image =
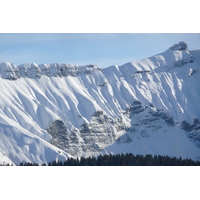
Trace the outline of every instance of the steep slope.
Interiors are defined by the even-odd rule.
[[[0,150],[1,154],[4,156],[1,160],[1,163],[9,163],[20,164],[20,162],[29,162],[41,164],[46,163],[46,165],[49,161],[56,160],[63,160],[63,162],[66,158],[71,157],[66,153],[59,149],[53,146],[49,143],[34,135],[27,131],[22,129],[21,127],[17,128],[17,124],[16,126],[7,125],[2,123],[0,123],[0,135],[1,133]]]
[[[59,63],[38,65],[34,63],[23,64],[18,67],[10,63],[0,63],[0,88],[0,117],[2,140],[0,147],[5,156],[15,162],[30,160],[36,162],[47,161],[59,156],[63,159],[69,154],[75,156],[91,156],[108,152],[116,153],[123,152],[159,154],[196,159],[200,158],[200,126],[199,122],[200,116],[200,107],[197,106],[200,99],[199,87],[200,81],[200,50],[189,51],[186,42],[179,42],[160,54],[138,61],[128,63],[121,66],[112,66],[102,69],[95,65],[79,66]],[[26,139],[18,140],[17,137],[30,139],[38,151],[27,148]],[[9,149],[5,146],[6,141],[10,141]],[[46,149],[55,153],[47,154],[45,150],[40,149]]]
[[[200,140],[199,133],[200,125],[199,121],[197,122],[194,130],[189,130],[189,132],[183,130],[179,123],[174,121],[174,118],[168,113],[162,111],[164,110],[156,109],[152,104],[149,106],[143,106],[141,103],[137,102],[127,109],[126,114],[131,118],[131,126],[127,129],[125,134],[118,138],[117,141],[106,147],[102,152],[103,154],[107,153],[111,154],[122,153],[129,153],[147,155],[145,154],[159,155],[167,155],[173,157],[192,158],[190,159],[197,160],[200,158],[199,154]]]

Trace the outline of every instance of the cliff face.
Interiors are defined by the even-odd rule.
[[[21,154],[16,153],[18,150],[4,151],[5,146],[3,141],[0,147],[5,156],[12,160],[14,156],[19,160],[36,162],[34,160],[46,161],[45,150],[38,159],[37,153],[29,155],[30,151],[24,156],[23,152],[27,144],[23,142],[16,142],[18,136],[24,142],[24,137],[38,137],[37,141],[42,145],[41,140],[46,144],[60,155],[57,151],[76,156],[91,156],[106,153],[132,152],[136,154],[158,154],[199,159],[200,154],[199,143],[199,130],[200,108],[198,104],[200,97],[199,89],[200,81],[200,50],[190,51],[184,41],[174,45],[162,53],[139,61],[130,62],[120,66],[112,66],[102,69],[95,65],[81,66],[55,63],[38,65],[34,63],[24,64],[17,67],[11,63],[0,63],[0,96],[0,127],[9,126],[10,135],[7,139],[15,149],[20,148]],[[8,132],[0,131],[3,136]],[[17,128],[19,135],[15,137]],[[36,149],[42,148],[35,144]],[[54,146],[59,147],[56,151]]]
[[[17,66],[14,64],[6,62],[2,62],[4,63],[0,63],[0,73],[2,78],[11,80],[15,80],[21,78],[19,77],[37,78],[41,78],[42,75],[45,75],[49,77],[65,77],[70,76],[77,77],[78,75],[85,74],[91,74],[97,71],[102,69],[95,65],[90,65],[80,66],[68,64],[59,63],[47,64],[41,64],[39,65],[35,63],[28,63]]]

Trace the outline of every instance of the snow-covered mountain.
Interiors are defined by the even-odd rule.
[[[179,42],[168,49],[164,52],[143,60],[127,63],[121,66],[112,66],[102,69],[95,65],[80,66],[60,63],[46,64],[27,63],[19,66],[6,62],[0,64],[0,132],[1,136],[0,147],[0,160],[17,164],[22,161],[42,163],[58,159],[63,160],[70,156],[94,156],[107,153],[124,153],[166,155],[200,160],[200,108],[198,104],[200,100],[200,93],[199,89],[200,81],[200,50],[189,51],[186,42]]]

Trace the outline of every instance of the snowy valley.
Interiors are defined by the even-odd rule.
[[[0,150],[0,162],[18,164],[22,162],[46,163],[53,160],[64,160],[69,157],[92,156],[103,154],[131,153],[138,154],[167,155],[173,157],[189,158],[195,160],[200,160],[200,108],[198,104],[200,100],[199,88],[200,84],[200,50],[189,50],[186,42],[179,42],[163,52],[148,58],[137,61],[127,63],[121,66],[111,66],[103,69],[95,65],[80,66],[62,63],[44,64],[28,63],[17,66],[7,62],[0,63]]]

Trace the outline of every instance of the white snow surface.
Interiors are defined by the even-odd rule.
[[[188,141],[188,137],[183,130],[177,127],[171,127],[166,125],[162,120],[159,120],[153,124],[146,123],[140,123],[140,126],[128,136],[133,140],[129,142],[124,142],[126,139],[126,137],[122,138],[120,142],[115,142],[104,149],[100,154],[111,154],[132,153],[135,155],[139,154],[140,155],[144,155],[148,154],[155,155],[160,155],[180,158],[184,159],[189,158],[193,160],[200,160],[200,149],[196,146],[195,146],[193,141],[189,140]],[[132,121],[136,123],[140,121],[140,119],[145,119],[145,114],[143,113],[135,117]],[[127,133],[123,135],[125,137]]]
[[[179,123],[184,120],[192,124],[193,118],[200,118],[200,108],[198,104],[200,100],[200,94],[199,90],[200,80],[200,50],[188,51],[186,42],[180,42],[162,53],[139,61],[130,62],[120,66],[112,66],[102,69],[95,65],[80,66],[60,63],[48,64],[42,64],[30,63],[17,66],[10,63],[0,63],[0,132],[1,136],[0,147],[0,153],[16,164],[22,161],[27,161],[40,163],[50,161],[57,158],[64,159],[70,155],[57,148],[50,144],[51,137],[46,130],[52,121],[58,119],[62,119],[68,130],[79,129],[84,122],[89,123],[93,114],[97,111],[103,111],[109,118],[116,119],[120,117],[122,112],[135,100],[139,100],[144,105],[152,104],[157,108],[169,113],[173,117],[175,122]],[[171,128],[167,132],[154,133],[151,137],[140,140],[135,140],[130,144],[111,144],[104,151],[113,153],[124,152],[162,154],[192,158],[200,157],[200,150],[186,136],[183,130],[177,128],[177,134],[173,134]]]

